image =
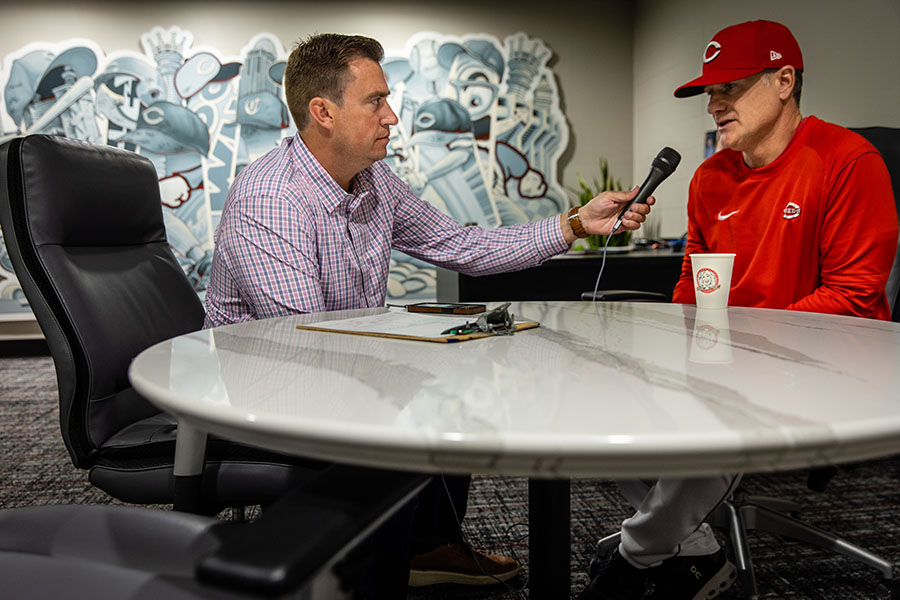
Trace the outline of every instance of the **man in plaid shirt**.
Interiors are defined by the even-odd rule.
[[[231,186],[216,234],[212,272],[206,296],[206,327],[307,312],[384,306],[392,248],[434,264],[475,276],[528,268],[566,250],[577,237],[610,232],[623,206],[638,192],[605,192],[584,206],[542,221],[500,228],[463,227],[419,197],[383,163],[391,129],[399,121],[386,100],[390,92],[381,65],[384,50],[376,40],[359,36],[320,34],[301,42],[290,55],[285,74],[286,98],[299,133],[243,170]],[[482,585],[508,580],[520,571],[516,560],[475,550],[462,540],[459,526],[466,504],[470,477],[444,477],[448,494],[439,478],[420,495],[413,530],[409,579],[410,586],[449,582]],[[622,229],[637,229],[649,211],[648,205],[635,205],[623,216]]]

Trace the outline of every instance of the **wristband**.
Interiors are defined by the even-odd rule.
[[[568,212],[567,219],[569,224],[577,238],[586,238],[588,235],[584,228],[578,212],[580,207],[572,207]]]

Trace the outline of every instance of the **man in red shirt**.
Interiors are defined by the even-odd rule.
[[[673,292],[674,302],[696,303],[690,253],[736,253],[728,304],[811,311],[889,319],[888,303],[884,290],[897,248],[898,224],[889,174],[877,150],[856,133],[810,116],[803,118],[799,108],[803,61],[799,46],[786,26],[769,21],[754,21],[731,26],[717,33],[704,49],[702,75],[674,91],[677,98],[708,94],[708,111],[715,121],[722,150],[712,155],[697,170],[690,185],[688,206],[689,228],[682,275]],[[638,600],[651,597],[672,600],[714,599],[735,580],[735,571],[704,520],[736,488],[740,474],[720,477],[616,482],[636,512],[623,522],[619,546],[592,561],[591,581],[578,600]]]
[[[705,49],[703,75],[675,90],[677,98],[707,93],[708,111],[714,119],[722,149],[699,166],[690,185],[688,207],[688,236],[681,278],[672,294],[674,302],[696,302],[689,254],[709,252],[736,253],[728,304],[739,306],[757,306],[890,319],[885,287],[897,247],[898,227],[889,174],[877,150],[855,133],[812,116],[802,117],[799,106],[803,64],[799,47],[787,27],[768,21],[755,21],[723,30]],[[742,43],[750,35],[786,40],[777,50]]]

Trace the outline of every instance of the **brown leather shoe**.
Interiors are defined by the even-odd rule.
[[[426,553],[416,555],[410,562],[410,574],[409,585],[414,587],[445,583],[451,583],[467,585],[490,585],[505,581],[515,576],[520,570],[520,565],[515,559],[478,550],[463,542],[457,542],[442,545]]]

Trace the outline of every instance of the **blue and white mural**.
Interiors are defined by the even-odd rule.
[[[169,242],[198,294],[207,288],[214,232],[230,184],[243,167],[296,132],[284,100],[282,81],[287,54],[280,40],[266,32],[252,37],[237,57],[224,57],[213,48],[195,45],[192,34],[178,27],[155,28],[141,36],[142,53],[126,50],[103,51],[91,40],[75,39],[56,44],[36,42],[4,57],[0,74],[0,142],[28,133],[56,134],[129,149],[148,157],[156,165]],[[383,64],[391,90],[389,101],[401,121],[393,130],[386,162],[424,198],[460,222],[490,227],[539,219],[562,211],[569,205],[557,178],[557,163],[568,142],[568,127],[560,109],[555,79],[547,64],[552,53],[543,42],[520,32],[501,41],[484,33],[453,37],[425,31],[412,37],[403,50],[389,51]],[[400,253],[394,253],[388,287],[391,300],[435,298],[435,268]],[[29,312],[0,237],[0,320]]]
[[[520,32],[501,41],[489,35],[475,34],[457,38],[424,31],[410,39],[402,52],[388,52],[383,65],[391,92],[389,102],[400,119],[392,132],[387,161],[391,168],[425,199],[461,223],[473,223],[487,227],[526,222],[562,212],[569,204],[557,179],[557,163],[568,142],[568,127],[560,109],[555,79],[547,64],[552,54],[543,42]],[[434,267],[395,252],[388,292],[394,295],[425,293],[434,296]]]

